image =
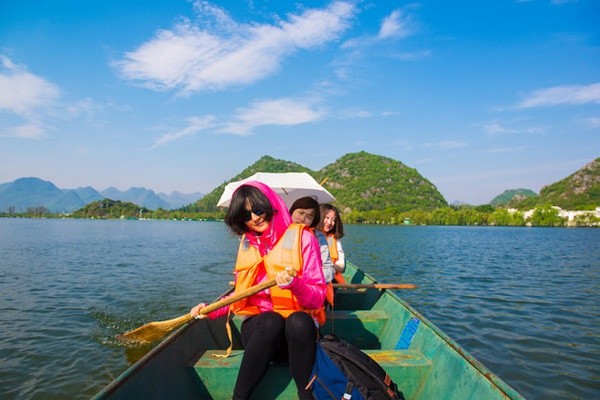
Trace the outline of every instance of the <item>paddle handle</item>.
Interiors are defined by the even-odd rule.
[[[348,283],[333,283],[333,288],[352,289],[416,289],[418,285],[412,284],[402,284],[392,283],[388,284],[380,283],[364,284],[354,283],[356,284]],[[229,284],[230,286],[234,286],[236,282],[230,281]],[[213,311],[210,310],[206,312]]]
[[[388,284],[378,283],[368,284],[364,284],[354,283],[356,284],[348,283],[334,283],[333,286],[335,288],[340,288],[363,289],[414,289],[418,287],[413,284]]]
[[[198,314],[206,314],[225,306],[229,305],[235,302],[252,295],[271,287],[275,286],[277,284],[275,278],[269,280],[256,285],[238,292],[229,297],[223,298],[200,309]],[[188,313],[189,320],[193,318]],[[179,318],[186,317],[183,316]]]
[[[216,301],[202,308],[198,311],[198,315],[202,315],[207,314],[222,307],[226,306],[244,298],[273,286],[276,284],[275,279],[272,279],[244,290],[229,297],[226,297]],[[168,322],[174,325],[181,325],[195,318],[188,313],[168,321]]]

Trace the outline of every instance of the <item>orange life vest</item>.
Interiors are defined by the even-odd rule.
[[[330,256],[334,265],[339,258],[337,246],[337,241],[334,235],[330,233],[326,235]],[[334,280],[338,283],[345,283],[345,279],[342,273],[336,271],[334,275]]]
[[[235,289],[237,293],[256,284],[257,274],[260,268],[264,268],[269,278],[274,278],[277,272],[289,267],[295,269],[297,277],[301,278],[303,264],[301,240],[303,230],[307,228],[302,224],[291,224],[269,253],[262,257],[257,249],[251,245],[245,236],[241,240],[235,268],[237,275]],[[303,311],[309,313],[322,325],[325,321],[321,310],[310,310],[302,308],[290,290],[282,289],[277,286],[269,288],[274,311],[286,318],[295,311]],[[256,305],[248,304],[248,297],[233,303],[230,307],[231,311],[238,315],[257,315],[260,311]]]

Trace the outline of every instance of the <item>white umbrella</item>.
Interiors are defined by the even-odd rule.
[[[218,202],[217,206],[222,207],[228,207],[230,203],[233,192],[241,185],[248,181],[259,181],[269,186],[283,198],[288,208],[298,199],[306,196],[310,196],[320,203],[324,203],[336,200],[325,188],[320,185],[308,174],[304,172],[278,173],[267,173],[259,172],[245,179],[227,184],[221,197]]]

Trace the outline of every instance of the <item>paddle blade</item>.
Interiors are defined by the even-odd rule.
[[[116,336],[116,339],[127,344],[142,343],[150,343],[162,338],[174,329],[190,321],[194,318],[189,314],[185,314],[180,317],[169,320],[151,322],[131,331]],[[251,287],[235,293],[232,296],[223,298],[211,304],[206,306],[199,310],[199,314],[206,314],[222,307],[228,305],[266,289],[276,285],[276,280],[274,278]]]
[[[193,319],[188,313],[180,317],[164,321],[157,321],[148,323],[131,331],[115,336],[120,342],[132,344],[137,343],[151,343],[163,338],[170,332],[176,328]]]

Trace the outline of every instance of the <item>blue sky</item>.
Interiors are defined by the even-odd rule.
[[[0,184],[29,175],[49,180],[64,189],[90,185],[100,191],[112,185],[122,190],[139,185],[158,192],[207,193],[265,155],[293,161],[317,171],[347,153],[364,151],[396,159],[415,169],[432,182],[449,202],[486,203],[506,189],[525,188],[535,190],[566,177],[600,155],[600,1],[419,1],[304,1],[63,1],[1,0],[0,5]]]

